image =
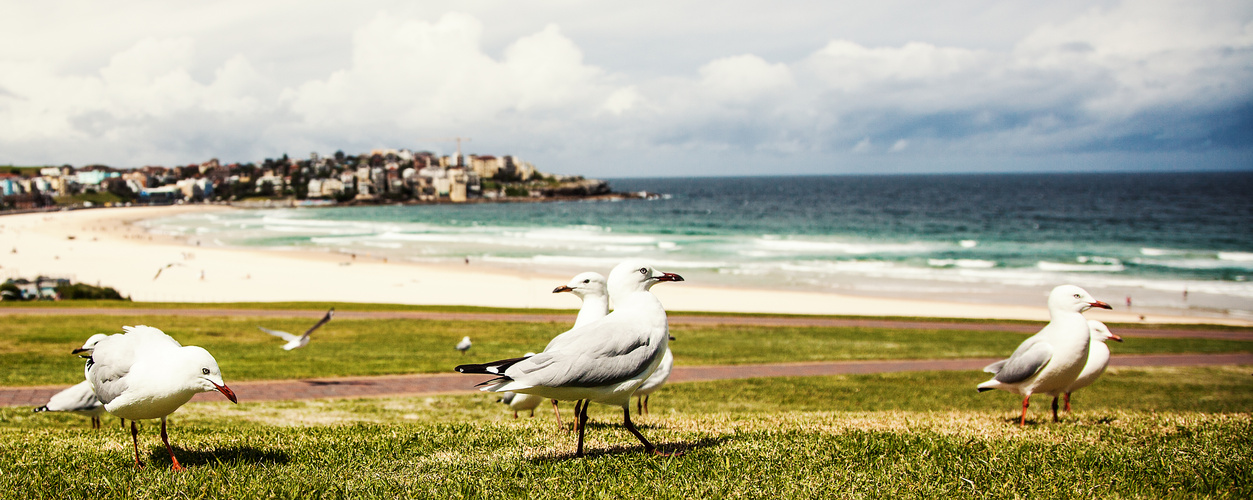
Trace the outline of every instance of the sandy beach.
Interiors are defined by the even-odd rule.
[[[568,294],[552,294],[551,289],[568,281],[568,276],[528,274],[474,264],[434,265],[387,261],[377,258],[310,251],[284,251],[197,246],[194,241],[149,234],[135,222],[189,211],[232,210],[224,206],[186,205],[181,206],[109,208],[0,216],[0,278],[51,276],[114,288],[138,302],[249,302],[310,301],[571,309],[578,308],[578,299]],[[687,311],[1048,320],[1043,303],[1037,307],[861,297],[834,294],[703,286],[691,281],[653,289],[670,311]],[[1140,314],[1104,310],[1088,312],[1090,318],[1111,322],[1253,324],[1241,319],[1152,315],[1141,319]]]

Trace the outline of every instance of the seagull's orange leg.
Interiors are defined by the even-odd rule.
[[[164,416],[162,420],[161,437],[170,455],[172,462],[172,470],[181,471],[185,469],[178,463],[168,439],[167,432],[166,419]]]
[[[1071,393],[1070,392],[1066,392],[1064,396],[1064,403],[1065,401],[1064,411],[1068,413],[1071,411],[1071,407],[1070,402]]]
[[[561,419],[560,413],[558,407],[558,403],[556,399],[550,400],[554,409],[555,416],[557,423],[559,431],[564,431],[566,430]]]
[[[1022,409],[1022,415],[1020,423],[1020,427],[1025,427],[1025,422],[1027,415],[1029,404],[1029,399],[1030,395],[1023,398]]]

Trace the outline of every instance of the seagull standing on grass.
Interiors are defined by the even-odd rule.
[[[1071,412],[1070,401],[1072,392],[1090,385],[1103,374],[1107,367],[1110,357],[1110,350],[1105,341],[1112,340],[1119,342],[1124,341],[1121,337],[1112,333],[1104,323],[1094,320],[1089,320],[1090,338],[1089,356],[1083,369],[1077,380],[1066,389],[1064,395],[1064,411]],[[1057,407],[1056,396],[1052,406]]]
[[[667,348],[661,363],[648,379],[645,380],[635,392],[637,399],[637,414],[645,414],[649,413],[648,406],[648,399],[650,395],[665,384],[671,373],[673,365],[674,359],[672,352]]]
[[[334,314],[334,308],[331,308],[318,322],[306,331],[303,335],[299,336],[283,331],[273,330],[262,327],[257,327],[262,331],[281,338],[288,342],[282,348],[289,351],[298,348],[304,347],[309,344],[311,334],[316,330],[331,320]]]
[[[606,278],[601,274],[594,272],[586,272],[577,275],[566,285],[560,286],[554,289],[552,293],[572,293],[581,300],[582,304],[571,329],[553,338],[545,348],[547,350],[560,346],[574,338],[569,334],[580,327],[600,319],[607,315],[609,311],[609,301]],[[551,399],[559,429],[564,429],[561,419],[557,399]],[[575,410],[576,415],[575,426],[578,425],[577,416],[582,405],[586,405],[586,401],[576,401]]]
[[[136,420],[161,418],[161,437],[170,455],[174,471],[183,469],[175,457],[167,436],[167,417],[199,392],[219,391],[232,402],[237,404],[237,396],[224,383],[216,360],[205,349],[195,346],[183,346],[160,330],[149,326],[125,326],[123,334],[111,335],[99,341],[90,352],[85,368],[86,379],[109,412],[119,417],[131,420],[131,429],[137,466],[144,467],[139,456]]]
[[[1048,303],[1050,322],[1038,333],[1022,342],[1009,358],[985,367],[984,371],[996,374],[993,378],[976,386],[979,392],[996,389],[1023,395],[1020,426],[1024,427],[1031,395],[1039,393],[1054,396],[1053,405],[1054,422],[1058,420],[1056,397],[1077,380],[1089,356],[1090,333],[1088,323],[1081,313],[1093,307],[1112,309],[1108,304],[1094,299],[1084,289],[1071,285],[1062,285],[1053,289],[1049,296]]]
[[[94,393],[89,382],[85,381],[68,388],[53,395],[45,405],[34,409],[33,412],[69,412],[90,417],[93,429],[99,429],[101,425],[101,418],[106,412],[104,406]]]
[[[458,372],[496,375],[496,377],[480,384],[483,391],[501,392],[510,391],[561,400],[586,400],[623,408],[624,425],[644,446],[646,452],[661,454],[636,428],[629,418],[630,397],[660,364],[668,345],[669,336],[667,317],[662,304],[649,290],[656,283],[684,280],[680,275],[660,272],[643,262],[627,261],[615,267],[608,280],[610,294],[615,302],[615,310],[603,318],[571,331],[572,339],[567,343],[533,356],[455,367]],[[576,456],[582,456],[587,409],[585,404],[578,415],[579,435]]]
[[[461,352],[462,355],[465,355],[467,351],[471,348],[472,344],[469,336],[464,336],[462,340],[455,346],[455,349]]]

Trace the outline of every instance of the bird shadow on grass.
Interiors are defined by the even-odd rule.
[[[583,457],[578,457],[573,449],[565,452],[536,455],[527,459],[532,463],[538,464],[559,462],[574,459],[591,459],[603,456],[619,455],[636,453],[645,454],[643,446],[637,443],[616,445],[605,448],[590,448],[585,445]],[[661,443],[656,443],[657,451],[669,455],[685,455],[700,449],[718,446],[731,438],[723,436],[707,437],[695,440]]]
[[[286,464],[291,460],[286,452],[262,449],[246,446],[222,448],[210,450],[186,450],[175,447],[174,452],[182,466],[196,466],[238,463],[249,464]],[[149,463],[160,466],[167,467],[172,465],[168,453],[163,446],[150,452],[148,458]]]

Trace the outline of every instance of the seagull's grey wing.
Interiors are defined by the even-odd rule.
[[[1008,359],[994,378],[999,382],[1009,384],[1020,382],[1034,375],[1049,362],[1053,354],[1053,349],[1048,343],[1036,343],[1025,351]]]
[[[49,411],[85,411],[93,409],[102,405],[101,401],[97,397],[93,391],[89,382],[84,381],[60,392],[52,396],[46,406]]]
[[[639,322],[620,317],[608,316],[581,329],[591,329],[579,335],[570,343],[555,351],[547,351],[528,358],[510,367],[505,374],[512,378],[529,384],[553,387],[594,387],[622,382],[639,375],[644,370],[657,358],[664,355],[664,350],[650,344],[650,336],[647,327]]]
[[[516,393],[507,391],[502,396],[499,401],[500,402],[506,405],[511,404],[515,397],[516,397]]]
[[[123,393],[128,388],[128,383],[124,378],[129,372],[134,360],[134,352],[133,345],[120,335],[113,335],[100,342],[95,348],[86,365],[85,374],[99,400],[106,404],[112,401]]]
[[[334,314],[334,308],[331,308],[324,316],[321,320],[314,325],[305,332],[302,337],[307,337],[316,330],[331,320]]]
[[[301,338],[285,331],[280,331],[268,329],[263,327],[257,327],[261,330],[271,335],[282,338],[283,340],[290,341],[288,342]]]

